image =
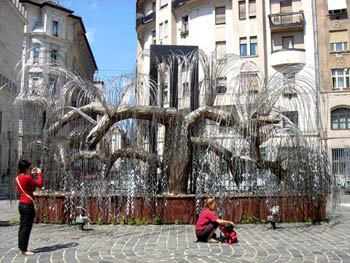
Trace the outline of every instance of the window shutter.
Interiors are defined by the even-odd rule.
[[[251,17],[255,17],[256,15],[256,1],[254,0],[249,0],[249,16]]]
[[[164,38],[168,36],[168,21],[165,21],[164,24]]]
[[[218,41],[220,42],[216,42],[216,46],[217,58],[219,59],[225,55],[226,53],[226,42],[224,41]]]
[[[330,32],[330,43],[349,42],[347,41],[348,37],[348,33],[345,29],[345,31],[338,31]]]
[[[281,13],[291,13],[292,11],[292,2],[291,0],[287,0],[285,1],[281,1],[280,3],[280,7]]]
[[[246,5],[245,0],[241,1],[239,1],[239,19],[246,19]]]
[[[215,8],[215,16],[216,24],[225,24],[225,7],[219,7]]]

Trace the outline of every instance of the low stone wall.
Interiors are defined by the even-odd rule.
[[[115,196],[111,197],[111,205],[108,207],[99,207],[99,204],[106,204],[105,200],[98,202],[97,197],[89,197],[84,208],[87,208],[90,222],[95,223],[99,221],[108,224],[113,220],[119,224],[120,218],[126,223],[130,220],[145,219],[148,223],[152,223],[152,219],[154,215],[158,216],[163,224],[172,224],[176,222],[183,224],[191,224],[195,223],[198,217],[196,213],[196,201],[194,195],[181,195],[177,196],[169,196],[165,198],[156,195],[151,202],[147,202],[142,198],[135,198],[134,203],[134,213],[127,214],[127,197]],[[326,202],[324,198],[319,198],[313,201],[309,201],[304,197],[271,197],[252,195],[235,195],[224,201],[224,206],[223,218],[229,220],[239,223],[244,222],[265,221],[269,212],[269,207],[277,205],[281,208],[278,216],[279,222],[300,222],[308,220],[319,221],[325,220],[326,211]],[[62,194],[50,195],[38,194],[35,198],[41,207],[40,215],[36,218],[36,222],[59,223],[67,223],[75,219],[69,217],[73,211],[64,211],[64,197]],[[79,200],[76,198],[74,206],[69,206],[78,213],[77,205]],[[201,207],[204,198],[199,201]],[[131,206],[128,211],[132,211]]]

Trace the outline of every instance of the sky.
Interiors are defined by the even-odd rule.
[[[98,72],[97,76],[103,80],[120,75],[124,73],[129,73],[134,71],[137,48],[137,37],[135,28],[136,14],[136,0],[58,0],[60,4],[74,11],[76,15],[81,16],[83,20],[87,34],[88,39],[98,67]]]

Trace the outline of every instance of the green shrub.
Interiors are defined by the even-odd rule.
[[[147,225],[148,223],[146,219],[144,218],[140,219],[136,219],[135,223],[137,224],[135,225]]]
[[[111,223],[113,226],[116,225],[115,217],[113,215],[111,218]]]
[[[175,223],[176,225],[180,225],[181,223],[181,221],[177,219],[176,218]]]
[[[162,224],[161,219],[159,215],[153,215],[152,220],[152,224],[155,225],[161,225]]]
[[[20,223],[19,220],[15,219],[10,219],[9,222],[10,225],[18,225]]]
[[[47,217],[44,213],[42,216],[42,222],[45,224],[47,224]]]
[[[124,216],[119,216],[119,223],[120,225],[124,225],[125,221],[124,223]]]
[[[135,225],[135,223],[134,218],[133,220],[132,218],[128,220],[128,225]]]
[[[96,223],[97,225],[101,226],[103,223],[102,219],[100,218],[99,218]]]

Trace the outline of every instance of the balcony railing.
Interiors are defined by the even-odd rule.
[[[179,7],[180,7],[185,4],[185,3],[191,1],[189,0],[173,0],[172,3],[172,8],[173,10]]]
[[[276,29],[293,28],[302,28],[304,25],[304,13],[302,12],[294,12],[296,13],[277,14],[273,14],[269,15],[270,25],[270,26],[272,30]]]
[[[154,20],[155,20],[155,12],[150,13],[149,15],[137,18],[136,23],[136,27],[138,27],[142,25],[146,24]]]

